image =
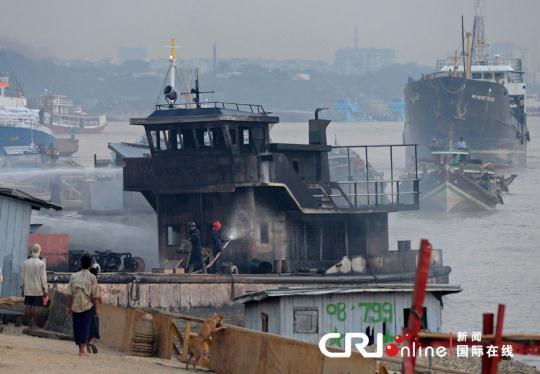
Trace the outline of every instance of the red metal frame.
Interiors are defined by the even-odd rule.
[[[540,335],[503,335],[503,326],[505,314],[505,305],[499,303],[495,330],[494,332],[494,314],[488,313],[483,315],[482,339],[479,343],[470,341],[458,342],[456,336],[449,334],[420,333],[426,287],[429,274],[429,270],[432,247],[428,240],[423,239],[421,242],[415,280],[415,286],[412,297],[411,311],[407,326],[404,330],[404,342],[409,348],[411,352],[420,346],[447,347],[452,347],[454,343],[462,345],[482,345],[484,348],[489,345],[493,345],[499,348],[498,354],[489,358],[485,353],[482,357],[482,374],[496,374],[498,370],[498,364],[501,358],[500,348],[504,345],[510,345],[514,354],[533,355],[540,355]],[[414,374],[416,363],[414,355],[403,358],[403,374]]]

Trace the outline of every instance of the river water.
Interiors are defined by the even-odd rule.
[[[540,277],[538,273],[540,260],[540,119],[532,118],[530,122],[531,140],[529,147],[527,167],[515,171],[519,176],[510,187],[510,194],[505,196],[505,204],[488,213],[459,215],[432,215],[421,211],[393,213],[389,217],[390,246],[395,248],[397,240],[413,240],[413,247],[417,247],[421,238],[428,238],[435,248],[443,248],[445,264],[452,267],[450,283],[461,285],[463,289],[461,293],[444,297],[443,330],[472,332],[481,330],[482,313],[491,312],[496,313],[498,303],[506,304],[505,331],[515,333],[523,332],[540,334]],[[337,141],[338,145],[401,143],[403,124],[398,122],[370,122],[366,123],[332,123],[328,129],[329,142]],[[77,156],[81,163],[88,164],[94,152],[101,158],[110,157],[106,142],[134,141],[143,134],[142,129],[122,123],[111,123],[102,134],[96,134],[80,136],[80,150]],[[307,142],[307,124],[284,123],[274,126],[271,135],[274,142]],[[526,359],[538,365],[538,360],[534,360]]]

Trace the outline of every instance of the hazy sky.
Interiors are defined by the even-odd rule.
[[[395,48],[399,62],[415,61],[431,65],[438,58],[460,46],[460,15],[465,14],[466,28],[471,28],[474,8],[474,0],[228,0],[0,0],[2,15],[0,23],[0,40],[6,46],[22,43],[35,53],[62,58],[84,58],[97,59],[117,56],[117,47],[147,47],[150,57],[166,56],[165,44],[174,36],[182,46],[179,54],[189,58],[211,56],[212,43],[217,43],[218,57],[305,58],[332,61],[335,49],[353,46],[353,29],[359,27],[359,46]],[[487,0],[486,30],[489,42],[512,42],[528,48],[533,56],[540,61],[540,0]]]

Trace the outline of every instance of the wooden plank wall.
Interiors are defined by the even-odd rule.
[[[278,335],[259,332],[234,326],[226,325],[226,329],[219,331],[214,337],[211,348],[210,363],[211,368],[218,374],[249,373],[257,374],[290,373],[306,374],[317,373],[325,374],[336,373],[374,373],[376,361],[367,359],[355,353],[348,359],[339,360],[326,358],[321,354],[317,345],[282,337]],[[102,304],[100,312],[101,341],[111,347],[120,351],[129,352],[131,339],[138,323],[145,311]],[[152,313],[159,342],[157,356],[161,358],[172,358],[172,331],[171,326],[181,319],[195,323],[200,322],[200,318],[170,313]]]

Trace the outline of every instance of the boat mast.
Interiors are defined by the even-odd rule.
[[[485,37],[485,31],[484,20],[486,13],[486,0],[475,0],[475,13],[473,31],[473,45],[474,61],[481,61],[487,58],[487,47]]]
[[[176,60],[176,42],[175,38],[171,38],[171,44],[170,65],[170,81],[169,85],[174,89],[175,87],[175,80]]]

